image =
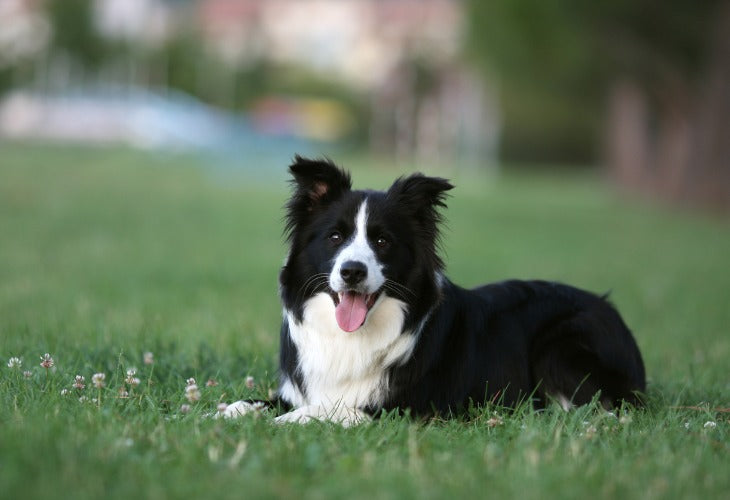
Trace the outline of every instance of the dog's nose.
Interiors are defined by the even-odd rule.
[[[349,285],[355,285],[363,281],[367,276],[367,268],[364,263],[357,261],[346,261],[341,265],[340,274],[345,283]]]

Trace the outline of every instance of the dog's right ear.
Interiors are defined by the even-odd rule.
[[[296,155],[295,161],[289,168],[295,187],[295,191],[292,201],[296,201],[297,209],[311,211],[317,207],[337,198],[347,191],[351,189],[351,179],[349,174],[337,166],[330,159],[322,159],[312,160]]]
[[[301,157],[297,155],[294,162],[288,169],[292,175],[293,193],[286,206],[287,211],[285,233],[290,239],[295,227],[306,221],[311,214],[344,194],[351,189],[351,179],[349,173],[336,166],[330,159],[320,159],[314,160]]]

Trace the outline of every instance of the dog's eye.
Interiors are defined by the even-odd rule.
[[[328,238],[330,242],[336,245],[339,245],[342,241],[342,236],[339,232],[335,232],[331,234]]]
[[[377,247],[381,249],[387,248],[390,244],[390,242],[384,237],[382,236],[377,238],[376,243]]]

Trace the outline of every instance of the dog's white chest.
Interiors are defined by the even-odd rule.
[[[409,358],[415,343],[415,335],[409,332],[401,332],[404,320],[404,302],[382,295],[370,312],[363,326],[353,332],[348,333],[341,330],[335,319],[334,305],[329,295],[322,293],[310,298],[305,305],[302,323],[296,322],[292,314],[286,312],[290,335],[297,348],[299,357],[299,369],[305,386],[305,395],[301,393],[291,381],[285,379],[280,390],[282,396],[295,406],[316,405],[328,408],[344,407],[359,408],[382,403],[387,390],[387,369]]]

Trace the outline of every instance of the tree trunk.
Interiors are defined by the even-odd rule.
[[[650,140],[648,132],[649,112],[646,97],[640,86],[635,81],[624,79],[613,83],[609,93],[605,153],[611,176],[615,182],[624,188],[634,191],[644,190],[648,187],[649,179],[648,166],[649,162]]]
[[[717,18],[717,27],[714,38],[706,76],[700,89],[699,103],[697,113],[696,125],[694,129],[692,157],[694,166],[693,173],[688,179],[688,196],[714,208],[730,211],[730,3],[726,1]]]
[[[701,75],[698,85],[667,81],[659,94],[664,98],[653,106],[649,105],[647,94],[638,80],[622,79],[613,85],[609,93],[605,157],[612,177],[622,188],[695,206],[730,212],[730,2],[726,2],[716,18],[716,35],[713,39],[705,73]]]

